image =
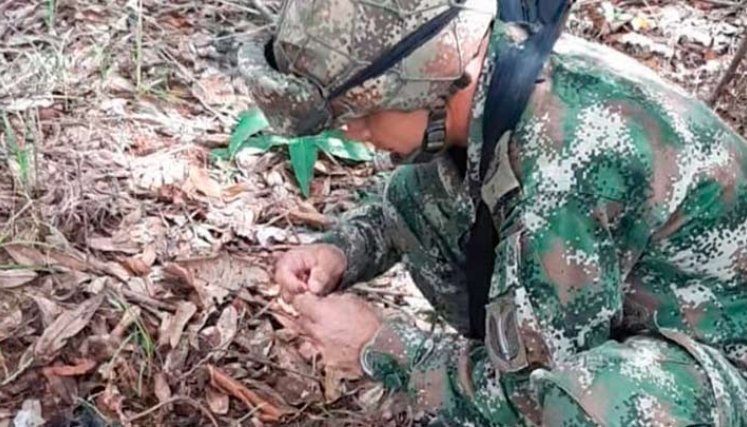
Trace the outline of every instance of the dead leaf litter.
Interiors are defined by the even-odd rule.
[[[0,425],[125,425],[405,425],[413,418],[400,397],[386,393],[380,385],[323,366],[319,352],[297,334],[291,310],[278,299],[279,291],[272,279],[273,253],[311,241],[376,189],[378,163],[353,165],[320,157],[308,200],[302,198],[283,150],[259,154],[240,153],[233,162],[213,159],[211,149],[226,146],[239,114],[252,105],[231,54],[242,40],[268,28],[267,15],[278,11],[279,1],[174,1],[132,0],[114,3],[94,0],[50,2],[0,2],[0,186]],[[706,100],[747,32],[745,5],[730,1],[651,2],[581,1],[569,24],[571,31],[626,51]],[[359,287],[356,291],[382,307],[404,312],[426,329],[434,314],[399,266],[385,276]],[[747,63],[742,64],[715,104],[723,118],[747,134]]]

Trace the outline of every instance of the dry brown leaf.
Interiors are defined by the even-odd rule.
[[[139,277],[147,276],[151,270],[148,264],[147,264],[139,257],[131,257],[122,261],[122,265],[131,273],[136,276],[141,276]]]
[[[241,183],[237,183],[223,189],[223,196],[226,201],[231,201],[241,195],[245,192],[250,191],[255,187],[251,183],[243,182]]]
[[[167,379],[163,373],[160,372],[155,375],[154,382],[154,392],[160,403],[166,402],[171,399],[172,394]]]
[[[279,376],[276,380],[274,388],[290,405],[300,405],[306,402],[321,400],[322,396],[317,382],[311,379],[290,373]]]
[[[23,402],[21,410],[16,415],[13,421],[13,425],[17,427],[39,427],[45,424],[45,420],[42,416],[42,406],[39,400],[33,399],[28,399]]]
[[[184,329],[191,318],[197,311],[197,307],[191,302],[184,301],[179,303],[177,306],[177,310],[171,322],[168,332],[169,343],[174,350],[177,346],[183,333]]]
[[[24,245],[16,244],[12,244],[4,247],[5,250],[17,264],[28,266],[42,266],[46,264],[46,258],[37,250]]]
[[[229,396],[216,390],[212,387],[208,387],[206,391],[206,400],[208,404],[209,409],[215,414],[220,415],[224,415],[228,413],[229,407]]]
[[[59,315],[63,309],[55,302],[45,297],[45,296],[34,293],[30,295],[30,296],[36,304],[41,314],[42,321],[43,327],[48,327]]]
[[[53,355],[65,346],[67,340],[76,335],[84,328],[85,328],[99,307],[103,300],[103,294],[89,299],[81,304],[74,310],[64,312],[56,318],[54,322],[45,330],[34,346],[34,355],[39,358],[44,359]]]
[[[147,245],[144,249],[140,257],[143,262],[148,266],[152,266],[157,258],[157,253],[153,245]]]
[[[220,184],[209,176],[207,170],[192,165],[189,172],[189,179],[192,184],[198,191],[209,197],[217,198],[221,198],[222,194],[222,188]]]
[[[91,359],[84,358],[76,361],[77,364],[71,365],[45,367],[42,371],[47,378],[56,376],[61,377],[69,377],[83,375],[91,371],[97,366],[97,362]]]
[[[236,335],[238,324],[238,313],[235,307],[230,304],[222,313],[216,324],[216,327],[220,334],[220,343],[218,346],[219,349],[227,349]]]
[[[102,271],[123,282],[127,282],[130,278],[130,273],[120,264],[111,260],[110,262],[104,263],[101,267]]]
[[[326,229],[334,224],[334,220],[322,214],[315,210],[311,211],[293,210],[288,212],[291,220],[297,224],[308,225],[315,228],[322,229]]]
[[[0,315],[0,343],[6,339],[20,326],[23,319],[23,315],[19,307],[11,310],[4,310]]]
[[[219,369],[211,365],[207,365],[210,376],[211,385],[242,401],[245,405],[251,409],[255,408],[259,413],[259,417],[262,421],[271,422],[279,421],[284,414],[277,406],[267,401],[251,390]]]
[[[110,278],[106,276],[102,276],[94,279],[90,282],[86,288],[86,291],[91,294],[97,295],[101,293],[107,286],[109,282]]]
[[[91,266],[88,262],[84,261],[80,254],[71,254],[55,249],[47,249],[43,252],[25,245],[19,244],[12,244],[4,247],[7,253],[19,264],[29,266],[44,266],[63,267],[75,271],[87,271]]]
[[[104,252],[118,252],[128,254],[136,254],[140,251],[139,247],[136,243],[129,240],[118,241],[111,237],[103,237],[99,236],[89,238],[87,242],[90,248]]]
[[[255,288],[259,285],[269,283],[270,277],[264,269],[247,260],[223,253],[217,257],[194,258],[166,265],[163,270],[167,279],[175,280],[194,289],[200,298],[201,308],[212,307],[216,302],[221,303],[231,292],[237,292],[244,288]]]
[[[330,403],[337,401],[344,393],[343,387],[346,379],[351,379],[351,375],[344,370],[338,369],[328,366],[325,368],[324,387],[324,393],[326,401]]]
[[[10,289],[22,286],[34,280],[38,275],[34,270],[15,269],[13,270],[0,270],[0,289]]]

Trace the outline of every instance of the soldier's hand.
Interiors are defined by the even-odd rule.
[[[324,297],[320,297],[306,293],[295,296],[292,303],[300,317],[303,332],[320,350],[323,356],[325,364],[355,375],[361,375],[360,355],[363,346],[371,340],[379,329],[381,325],[379,318],[367,302],[360,298],[351,294],[334,294]]]
[[[335,290],[338,286],[347,265],[346,255],[338,248],[329,244],[315,244],[301,247],[287,252],[280,257],[275,266],[275,281],[280,284],[282,298],[290,302],[294,296],[307,291],[317,295],[325,295]]]

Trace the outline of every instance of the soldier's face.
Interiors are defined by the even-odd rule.
[[[368,142],[380,149],[401,154],[410,154],[420,146],[427,126],[428,116],[427,110],[418,110],[413,112],[391,111],[381,111],[364,117],[351,120],[342,128],[347,138],[363,142]]]

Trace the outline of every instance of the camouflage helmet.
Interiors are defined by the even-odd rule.
[[[464,75],[465,67],[476,54],[496,14],[497,4],[496,0],[286,0],[280,13],[276,31],[272,35],[256,38],[242,47],[238,54],[239,69],[246,78],[254,100],[270,122],[273,131],[286,135],[312,134],[354,118],[383,110],[408,111],[433,108],[445,98]],[[347,89],[346,84],[381,58],[426,24],[434,22],[449,12],[456,14],[427,41],[379,74]]]

